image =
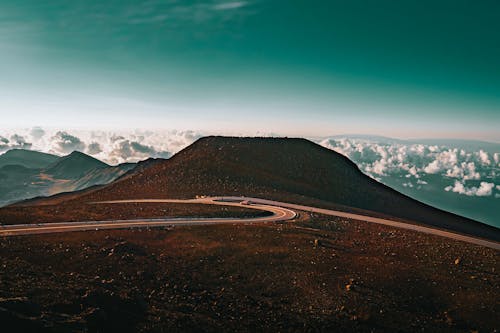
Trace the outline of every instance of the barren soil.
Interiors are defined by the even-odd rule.
[[[300,222],[279,224],[200,226],[165,229],[100,231],[4,238],[0,240],[0,319],[3,329],[21,332],[75,332],[79,331],[100,332],[160,332],[183,331],[229,332],[240,331],[254,332],[371,331],[487,332],[498,330],[500,279],[498,273],[500,268],[498,251],[428,235],[360,222],[316,216],[309,220],[303,213]]]

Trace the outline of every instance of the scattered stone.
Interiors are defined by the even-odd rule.
[[[345,287],[347,291],[349,291],[353,290],[355,281],[354,278],[350,278],[349,281],[348,285],[347,283]]]

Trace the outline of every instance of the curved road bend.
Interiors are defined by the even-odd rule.
[[[12,225],[0,227],[0,236],[5,236],[59,232],[139,227],[154,227],[180,225],[180,226],[231,223],[251,223],[281,221],[289,220],[295,218],[296,214],[292,209],[351,219],[380,224],[403,229],[410,230],[443,237],[500,250],[500,243],[424,226],[411,224],[363,215],[282,202],[257,198],[229,196],[221,196],[187,200],[175,199],[153,199],[119,200],[97,202],[93,204],[134,203],[182,203],[205,204],[244,207],[271,212],[273,215],[265,217],[249,218],[212,218],[200,219],[190,218],[123,220],[105,221],[49,223],[34,225]],[[244,200],[252,203],[250,205],[243,205]]]
[[[176,203],[209,204],[243,207],[263,211],[267,211],[273,214],[269,216],[245,218],[192,218],[186,217],[181,218],[149,219],[120,220],[98,221],[68,222],[62,222],[31,224],[5,225],[0,226],[0,236],[30,235],[35,234],[77,231],[84,231],[108,229],[120,229],[129,228],[152,227],[184,226],[197,225],[224,224],[244,223],[245,224],[284,221],[292,219],[296,217],[296,213],[289,209],[275,206],[259,205],[245,205],[235,202],[227,203],[211,202],[207,200],[200,201],[197,199],[193,200],[132,200],[101,202],[97,202],[93,204],[106,203],[135,203],[140,202]]]

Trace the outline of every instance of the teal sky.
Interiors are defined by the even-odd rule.
[[[376,134],[395,137],[449,137],[500,141],[500,2],[496,0],[470,1],[458,0],[296,1],[272,0],[225,1],[124,0],[1,0],[0,6],[0,127],[46,126],[72,128],[170,128],[202,130],[227,134],[264,132],[305,136],[350,133]]]

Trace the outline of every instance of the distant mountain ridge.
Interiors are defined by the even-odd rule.
[[[135,163],[122,163],[122,164],[115,166],[100,167],[94,168],[69,182],[65,186],[66,190],[64,192],[81,190],[96,185],[100,185],[107,184],[113,181],[121,176],[130,170],[134,169],[138,165]]]
[[[51,164],[44,168],[43,172],[51,175],[58,178],[65,179],[75,179],[80,177],[87,172],[94,169],[99,169],[111,167],[109,165],[103,162],[83,153],[77,151],[73,151],[73,152],[66,156],[64,156],[58,159]]]
[[[55,162],[59,159],[59,156],[41,152],[31,150],[19,149],[13,149],[6,152],[0,156],[0,167],[7,165],[19,165],[23,166],[27,168],[31,168],[35,169],[44,168]]]
[[[111,166],[83,153],[75,151],[68,155],[61,157],[55,155],[20,149],[11,150],[0,156],[0,206],[22,200],[40,196],[44,196],[84,189],[91,186],[109,183],[135,167],[135,163],[126,163],[115,166]]]

